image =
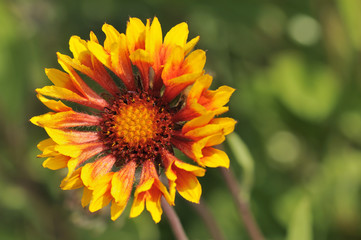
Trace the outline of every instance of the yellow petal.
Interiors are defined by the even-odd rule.
[[[172,50],[171,54],[167,60],[164,66],[164,68],[161,76],[164,81],[165,85],[171,85],[166,81],[168,80],[177,77],[181,76],[184,73],[181,68],[184,60],[184,50],[181,46],[177,46],[172,49]]]
[[[182,49],[185,45],[188,37],[189,32],[187,23],[183,22],[173,27],[166,35],[164,39],[164,45],[177,45],[182,47]]]
[[[202,190],[201,186],[198,180],[192,173],[185,171],[177,171],[177,177],[176,186],[177,190],[181,196],[187,200],[192,202],[199,203],[200,195],[201,197]]]
[[[113,166],[115,161],[116,161],[115,157],[112,155],[108,155],[99,159],[92,163],[87,163],[82,169],[81,174],[81,178],[85,186],[92,190],[95,188],[95,184],[97,184],[99,178],[101,178],[109,172]]]
[[[82,207],[83,207],[87,206],[90,202],[92,197],[92,192],[94,192],[86,187],[84,187],[83,193],[81,201]]]
[[[227,135],[232,132],[233,132],[236,122],[234,119],[230,118],[215,118],[217,119],[212,119],[208,124],[202,127],[196,128],[185,133],[184,135],[191,138],[200,138],[217,134],[222,134]]]
[[[162,44],[162,31],[161,26],[157,17],[154,17],[154,18],[148,32],[147,33],[145,45],[145,49],[149,52],[150,56],[154,56],[155,51],[158,51]]]
[[[83,103],[88,101],[86,98],[82,97],[74,92],[66,88],[59,87],[55,86],[46,86],[40,89],[36,89],[36,92],[42,95],[44,95],[55,98],[62,99],[74,102]]]
[[[127,40],[129,52],[131,53],[132,52],[138,48],[137,45],[145,44],[145,29],[146,29],[144,24],[140,19],[136,18],[130,18],[127,24],[126,33]]]
[[[65,88],[74,92],[77,92],[76,88],[75,88],[69,75],[70,74],[68,74],[57,69],[52,69],[54,68],[49,69],[47,68],[46,67],[45,72],[48,77],[53,83],[56,86],[61,88]]]
[[[129,57],[133,64],[134,65],[136,65],[137,62],[142,62],[150,64],[153,64],[153,59],[150,55],[149,53],[142,49],[137,49],[137,50],[131,53]]]
[[[188,42],[186,44],[184,48],[185,50],[185,55],[186,55],[193,50],[193,49],[198,42],[200,38],[199,36],[198,36],[194,38]]]
[[[205,74],[197,79],[191,88],[187,97],[187,102],[189,102],[193,100],[198,101],[198,100],[205,89],[207,89],[211,86],[212,80],[212,76]]]
[[[80,62],[84,62],[84,56],[85,54],[88,59],[89,62],[90,58],[89,51],[86,46],[87,45],[85,40],[82,40],[80,37],[76,36],[72,36],[69,41],[69,48],[72,53],[73,53],[74,59],[76,59],[80,61]],[[89,66],[88,64],[85,65]]]
[[[44,127],[45,130],[48,134],[53,140],[55,142],[58,144],[82,143],[85,143],[94,141],[99,140],[99,135],[95,132],[85,132],[73,130],[57,129],[52,128]]]
[[[46,106],[50,109],[57,112],[68,111],[72,110],[72,108],[67,106],[63,103],[61,101],[51,100],[45,97],[40,94],[37,94],[37,98]]]
[[[119,204],[114,201],[112,201],[111,210],[111,219],[114,221],[119,218],[119,217],[123,212],[125,208],[126,205],[122,204]]]
[[[208,91],[210,92],[209,94],[212,100],[210,103],[211,106],[216,107],[223,106],[227,103],[229,102],[230,97],[233,93],[235,90],[236,89],[226,86],[222,86],[217,89],[218,90],[212,91]]]
[[[83,186],[83,184],[80,178],[80,174],[81,168],[80,168],[75,171],[69,176],[63,179],[60,186],[62,190],[70,190],[79,188]]]
[[[200,167],[185,163],[186,162],[179,161],[175,161],[175,166],[188,172],[191,172],[193,175],[201,177],[205,175],[205,169],[204,169]]]
[[[52,112],[38,116],[33,117],[33,118],[29,120],[34,124],[42,127],[57,128],[68,128],[82,126],[94,126],[98,125],[100,121],[99,117],[82,113],[78,113],[73,111],[67,111],[65,112],[60,112],[56,113]]]
[[[132,218],[139,216],[143,211],[145,206],[145,199],[144,197],[145,193],[143,192],[140,194],[136,196],[138,197],[134,197],[133,204],[132,204],[129,217]]]
[[[206,62],[206,56],[205,51],[199,49],[190,53],[186,59],[185,59],[183,68],[187,69],[188,74],[189,73],[193,73],[202,72],[203,69]]]
[[[205,166],[214,168],[217,167],[222,167],[229,168],[230,161],[227,154],[223,151],[214,148],[208,147],[206,148],[204,148],[202,152],[203,152],[204,157],[199,160],[205,165]]]
[[[43,162],[43,166],[44,168],[48,168],[52,170],[56,170],[67,167],[67,164],[70,158],[71,157],[60,155],[52,157],[51,157],[46,160]]]
[[[207,124],[211,121],[214,116],[215,115],[211,112],[210,112],[208,113],[207,113],[191,120],[186,123],[183,127],[182,129],[182,133],[184,134],[192,130],[203,126]]]
[[[47,147],[52,146],[56,144],[51,138],[47,138],[49,139],[42,140],[42,141],[38,143],[37,147],[40,151],[44,151]]]
[[[99,44],[95,42],[91,41],[90,40],[87,44],[89,50],[101,63],[107,67],[107,68],[112,69],[111,62],[111,58],[109,53]]]
[[[102,28],[102,29],[106,36],[106,38],[104,42],[104,47],[109,53],[111,50],[113,45],[117,43],[119,39],[120,34],[113,26],[108,24],[104,24]]]
[[[134,162],[129,162],[129,163],[125,165],[122,169],[115,173],[112,180],[112,184],[111,193],[118,205],[124,205],[124,208],[127,203],[133,186],[135,170],[136,168],[136,163]]]
[[[146,201],[146,208],[151,214],[152,218],[155,223],[158,223],[161,219],[162,211],[163,213],[161,206],[161,196],[162,196],[160,192],[155,193],[151,194],[151,198],[148,198]]]
[[[110,184],[113,174],[114,173],[109,173],[97,179],[95,183],[93,193],[93,197],[89,205],[89,211],[94,212],[99,210],[109,204],[112,199],[112,198],[109,191],[110,191]]]

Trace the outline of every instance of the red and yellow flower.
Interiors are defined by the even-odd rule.
[[[228,111],[227,103],[234,89],[224,86],[213,91],[208,89],[212,82],[212,76],[205,74],[204,67],[206,59],[204,50],[193,50],[200,37],[188,41],[188,27],[186,23],[178,24],[169,31],[163,39],[161,26],[157,18],[145,23],[136,18],[130,18],[125,34],[119,32],[110,25],[104,24],[102,28],[106,36],[104,44],[100,44],[94,33],[90,32],[90,40],[85,41],[76,36],[71,37],[69,44],[73,57],[57,53],[58,61],[64,71],[53,69],[46,69],[46,74],[54,85],[36,89],[39,100],[53,111],[31,118],[32,123],[44,128],[50,138],[39,143],[38,148],[43,152],[38,157],[47,157],[42,166],[53,170],[68,168],[68,174],[62,181],[60,187],[65,190],[83,188],[83,196],[81,202],[84,207],[88,205],[91,212],[96,211],[111,203],[111,217],[114,221],[121,215],[132,195],[133,186],[136,185],[129,217],[137,217],[146,207],[155,222],[160,222],[162,211],[160,201],[163,196],[170,205],[174,205],[176,192],[189,201],[198,203],[201,195],[201,186],[197,179],[205,174],[205,167],[229,167],[229,160],[226,153],[213,147],[224,141],[226,135],[233,131],[236,122],[230,118],[217,118],[218,115]],[[173,147],[177,148],[195,162],[198,166],[187,163],[177,158],[173,152]],[[85,81],[92,81],[106,92],[100,95]],[[160,180],[160,173],[163,168],[168,181],[166,185]],[[74,103],[85,106],[85,110],[79,111],[73,109]]]

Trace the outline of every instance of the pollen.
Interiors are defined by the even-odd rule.
[[[133,160],[139,163],[149,159],[157,162],[160,157],[160,149],[168,148],[171,146],[170,139],[173,129],[172,115],[168,108],[162,102],[160,98],[156,98],[144,93],[128,92],[114,99],[111,107],[106,109],[102,114],[102,118],[100,135],[104,143],[108,148],[109,152],[118,158],[116,164],[121,165]]]
[[[149,139],[153,138],[157,130],[155,123],[156,109],[145,102],[141,102],[130,105],[123,108],[119,109],[119,113],[115,116],[115,120],[114,125],[115,131],[118,137],[123,138],[123,140],[131,146],[135,146],[141,143],[146,143]]]

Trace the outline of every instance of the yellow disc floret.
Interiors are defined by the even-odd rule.
[[[131,146],[137,145],[140,143],[145,143],[149,139],[153,138],[158,127],[155,124],[155,118],[156,112],[154,106],[148,106],[141,102],[137,103],[134,103],[123,108],[119,109],[119,112],[115,118],[115,130],[116,134]]]
[[[172,121],[172,115],[168,107],[162,105],[160,99],[150,96],[145,93],[128,92],[114,99],[110,108],[106,108],[102,115],[102,121],[100,125],[100,134],[103,141],[110,151],[117,159],[117,164],[121,165],[130,161],[134,160],[140,163],[146,160],[158,161],[160,158],[160,150],[171,146],[170,139],[173,131],[174,125]]]

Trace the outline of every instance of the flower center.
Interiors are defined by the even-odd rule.
[[[170,138],[172,134],[174,126],[172,120],[172,116],[167,106],[163,104],[159,98],[153,97],[145,93],[128,92],[113,100],[113,102],[109,108],[106,108],[102,114],[101,128],[99,132],[104,143],[108,148],[110,153],[114,155],[117,159],[116,164],[119,166],[130,161],[135,161],[141,163],[147,160],[160,161],[160,153],[162,148],[170,148]]]

